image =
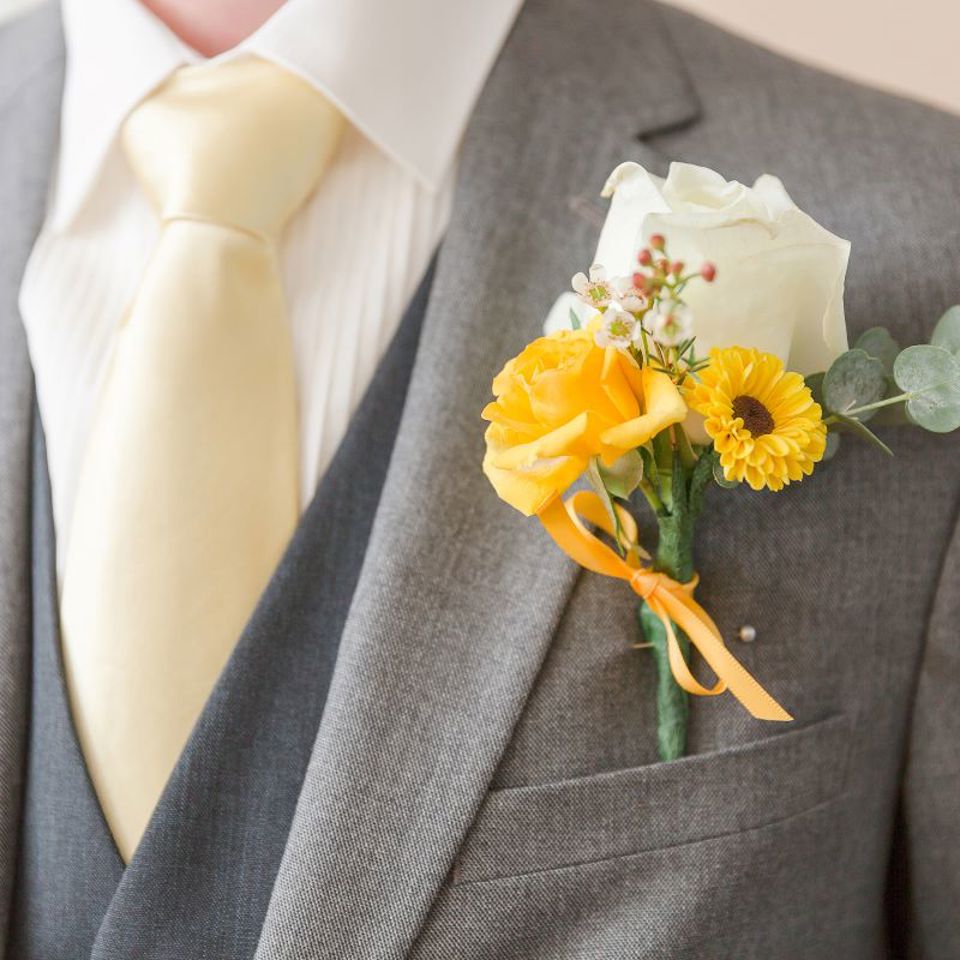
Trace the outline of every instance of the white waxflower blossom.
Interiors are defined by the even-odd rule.
[[[642,336],[642,327],[640,322],[633,314],[621,309],[617,304],[613,304],[605,311],[601,322],[594,335],[596,344],[601,348],[612,347],[625,350],[637,345],[640,341]]]
[[[631,277],[619,277],[611,281],[615,295],[615,302],[624,310],[631,313],[639,313],[647,307],[647,299],[643,291],[638,288]]]
[[[674,301],[660,301],[648,315],[648,319],[652,325],[652,335],[655,340],[665,346],[676,346],[686,339],[690,337],[693,329],[693,318],[691,310],[685,304]]]
[[[604,310],[614,298],[615,294],[614,288],[608,279],[606,270],[601,264],[595,263],[590,267],[589,276],[581,272],[577,273],[571,280],[571,284],[579,299],[586,304],[598,310]]]

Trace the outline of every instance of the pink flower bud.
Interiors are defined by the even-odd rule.
[[[700,275],[706,282],[710,283],[714,281],[717,272],[716,267],[713,263],[705,262],[700,269]]]
[[[632,275],[632,283],[637,290],[644,291],[647,289],[648,278],[642,273],[637,272]]]
[[[652,255],[650,249],[644,248],[638,253],[637,258],[638,263],[642,266],[649,266],[652,262]]]
[[[665,247],[666,241],[663,235],[655,234],[650,237],[649,246],[654,250],[662,251]]]
[[[685,265],[682,261],[675,261],[671,264],[669,272],[676,277],[681,276]]]

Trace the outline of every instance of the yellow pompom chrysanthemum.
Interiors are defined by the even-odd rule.
[[[824,453],[827,433],[820,406],[813,400],[810,390],[798,373],[785,371],[781,360],[774,355],[740,347],[711,350],[709,366],[687,380],[686,399],[689,407],[705,416],[705,430],[713,441],[725,477],[728,481],[747,482],[755,491],[765,487],[778,492],[791,481],[798,481],[811,472]]]

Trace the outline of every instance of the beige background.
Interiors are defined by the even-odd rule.
[[[674,4],[778,51],[823,68],[960,113],[960,2],[954,0],[769,0],[671,0]]]
[[[669,0],[677,5],[788,55],[861,81],[908,95],[960,113],[960,2],[956,0]],[[13,16],[35,4],[38,0],[0,0],[0,20]],[[596,0],[597,15],[602,15],[604,0]],[[456,0],[456,2],[484,2],[480,0]]]

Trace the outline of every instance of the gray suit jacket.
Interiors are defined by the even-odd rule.
[[[556,292],[590,259],[603,213],[596,194],[613,165],[631,157],[662,173],[671,158],[704,163],[742,181],[775,171],[804,209],[855,245],[847,301],[852,332],[883,322],[905,342],[920,340],[960,289],[960,120],[805,69],[649,0],[529,0],[484,90],[466,137],[452,222],[444,244],[408,400],[325,710],[262,935],[261,960],[384,958],[808,958],[955,957],[960,955],[960,708],[960,539],[954,536],[960,441],[897,433],[895,461],[851,443],[835,461],[785,496],[714,493],[698,544],[704,601],[729,636],[744,622],[757,627],[758,641],[736,652],[799,722],[775,729],[749,718],[731,697],[694,702],[689,759],[655,763],[652,663],[626,645],[635,628],[631,598],[620,584],[577,571],[537,528],[497,500],[480,473],[483,406],[494,370],[537,333]],[[48,8],[0,32],[0,909],[6,909],[15,854],[27,702],[29,429],[33,383],[16,305],[20,275],[39,224],[55,142],[63,56],[56,9]]]

